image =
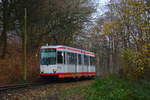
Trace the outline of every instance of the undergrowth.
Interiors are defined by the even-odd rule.
[[[94,80],[96,81],[90,84],[92,85],[89,86],[77,88],[72,89],[67,91],[60,96],[61,100],[67,100],[65,99],[74,100],[78,95],[78,99],[83,100],[83,99],[86,100],[150,100],[150,83],[148,82],[136,82],[130,81],[123,79],[121,79],[115,76],[108,76],[110,77],[101,78]]]

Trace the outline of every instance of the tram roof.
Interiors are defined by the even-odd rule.
[[[87,51],[82,49],[75,48],[63,45],[45,45],[47,46],[42,46],[41,49],[56,48],[54,49],[69,51],[67,52],[72,52],[84,54],[92,56],[94,56],[96,55],[92,52]]]

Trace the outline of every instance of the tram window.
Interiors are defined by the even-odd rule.
[[[56,49],[42,49],[41,52],[40,57],[40,61],[41,65],[51,65],[56,64]]]
[[[95,58],[94,57],[90,57],[90,63],[93,67],[95,64]]]
[[[68,57],[69,64],[77,64],[77,54],[73,53],[67,53]]]
[[[84,58],[84,63],[85,65],[89,65],[89,57],[85,55]]]
[[[90,63],[89,59],[91,58],[88,56],[87,57],[87,65],[91,64]]]
[[[82,63],[81,59],[81,55],[79,53],[78,58],[78,62],[80,66]]]
[[[62,52],[57,52],[57,62],[58,64],[62,64],[63,62],[63,56]]]
[[[64,51],[64,58],[63,56],[64,60],[64,64],[66,64],[66,53]]]
[[[77,64],[77,54],[73,54],[73,64]]]
[[[72,53],[67,53],[68,59],[68,64],[72,64]]]

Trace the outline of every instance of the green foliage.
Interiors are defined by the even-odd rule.
[[[124,73],[128,79],[134,80],[143,79],[149,79],[150,75],[149,73],[150,69],[150,49],[149,51],[150,44],[146,44],[142,47],[141,51],[136,51],[129,49],[124,50],[122,51],[123,65],[123,69]]]
[[[150,88],[148,84],[148,88],[141,87],[140,84],[132,82],[129,82],[129,81],[117,78],[117,77],[112,76],[110,77],[99,79],[97,79],[95,83],[92,84],[92,91],[89,90],[89,93],[87,99],[90,100],[149,100],[150,98],[149,94],[149,90]],[[93,96],[90,96],[91,92],[95,92]],[[94,98],[96,99],[93,99]]]
[[[139,83],[126,80],[122,79],[117,78],[119,77],[113,76],[108,76],[110,77],[96,79],[96,81],[89,86],[85,87],[78,88],[74,89],[71,89],[69,92],[68,90],[69,94],[65,94],[62,96],[66,96],[70,97],[76,94],[84,95],[84,100],[150,100],[150,83],[142,82],[144,83]]]

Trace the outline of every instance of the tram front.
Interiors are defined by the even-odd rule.
[[[41,48],[40,57],[40,73],[42,74],[46,73],[44,74],[56,73],[57,72],[57,68],[55,67],[57,67],[56,63],[57,64],[56,58],[57,60],[57,54],[56,49],[52,48]]]

